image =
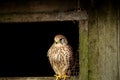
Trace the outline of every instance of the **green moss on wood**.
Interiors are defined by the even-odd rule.
[[[88,58],[89,62],[88,66],[89,68],[88,72],[89,76],[89,80],[101,80],[99,78],[98,63],[99,52],[98,45],[99,47],[99,43],[98,36],[99,38],[98,32],[99,34],[97,24],[97,16],[96,12],[91,15],[90,16],[91,19],[89,20],[90,24],[89,29],[89,57]]]
[[[86,20],[82,20],[84,21],[80,21],[79,24],[79,32],[80,30],[79,37],[79,45],[80,59],[80,80],[88,80],[88,21]]]

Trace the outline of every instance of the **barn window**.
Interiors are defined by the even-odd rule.
[[[73,48],[76,64],[74,70],[72,70],[72,76],[77,76],[79,72],[79,56],[78,52],[79,36],[78,21],[52,21],[48,22],[34,22],[12,23],[0,23],[1,37],[1,43],[2,41],[1,48],[2,46],[0,57],[1,55],[0,62],[1,63],[0,70],[0,75],[1,77],[10,76],[22,76],[20,77],[29,76],[52,76],[55,74],[49,63],[47,56],[47,51],[52,44],[53,43],[53,39],[56,34],[61,34],[65,35],[68,39],[69,43]]]
[[[8,80],[12,77],[21,77],[16,79],[20,80],[19,79],[25,80],[28,78],[29,80],[32,76],[32,80],[41,79],[43,80],[54,79],[54,74],[55,74],[50,64],[47,56],[47,52],[51,45],[52,45],[54,36],[57,34],[62,34],[66,36],[69,42],[69,43],[73,48],[75,63],[72,73],[71,80],[79,80],[81,75],[85,79],[88,73],[88,66],[87,62],[88,60],[87,53],[87,47],[88,23],[88,19],[87,15],[85,11],[80,10],[76,10],[81,6],[75,4],[79,4],[79,0],[69,1],[70,0],[60,1],[56,0],[49,2],[48,0],[42,1],[35,0],[30,0],[30,2],[28,1],[21,2],[22,3],[11,1],[0,3],[2,4],[0,10],[1,8],[2,12],[0,12],[1,17],[0,18],[0,27],[1,37],[0,64],[0,75],[1,79],[8,77]],[[24,78],[22,77],[28,77],[26,78],[22,79]],[[13,79],[11,80],[17,80],[15,79],[11,78]],[[13,8],[16,7],[15,9]]]

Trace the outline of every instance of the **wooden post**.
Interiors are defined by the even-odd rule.
[[[80,54],[79,58],[80,62],[80,80],[88,80],[88,20],[82,20],[80,21],[79,22],[79,50]]]

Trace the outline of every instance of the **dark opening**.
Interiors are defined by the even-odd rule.
[[[0,34],[1,32],[0,39],[0,48],[1,46],[0,55],[0,77],[18,76],[53,76],[54,74],[54,72],[51,67],[48,60],[47,56],[47,52],[50,46],[52,45],[54,36],[57,34],[61,34],[65,35],[68,39],[69,43],[73,48],[74,52],[77,51],[78,47],[79,34],[78,33],[78,22],[76,21],[56,21],[54,22],[41,22],[23,23],[0,23]]]

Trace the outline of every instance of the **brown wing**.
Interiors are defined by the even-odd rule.
[[[74,61],[73,56],[73,52],[72,47],[68,45],[69,51],[69,58],[68,56],[69,60],[68,63],[69,61],[69,66],[66,73],[69,77],[71,74],[71,69],[74,63],[73,59]]]

